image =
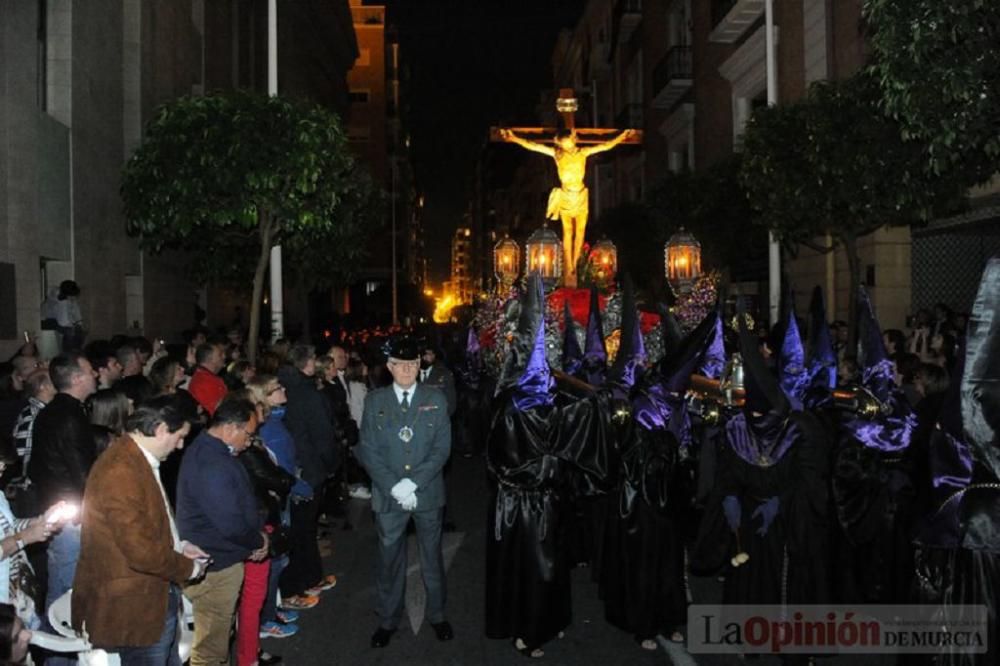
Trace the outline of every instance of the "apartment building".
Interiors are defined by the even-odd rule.
[[[39,330],[39,306],[48,288],[74,278],[82,288],[81,305],[84,322],[93,338],[130,330],[172,339],[195,322],[196,307],[210,311],[209,324],[227,324],[232,313],[184,276],[185,257],[172,252],[154,256],[139,251],[136,240],[126,236],[119,191],[121,168],[141,139],[142,129],[159,105],[179,96],[239,87],[264,90],[266,81],[266,1],[214,2],[203,0],[94,0],[85,4],[68,0],[0,1],[0,215],[0,355],[9,356],[19,345],[21,331]],[[282,3],[279,18],[279,64],[282,92],[310,97],[344,111],[347,99],[346,71],[357,54],[347,1]]]

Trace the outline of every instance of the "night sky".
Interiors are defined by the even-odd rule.
[[[425,226],[432,281],[445,280],[449,271],[451,231],[459,225],[468,197],[469,179],[491,123],[534,124],[534,110],[541,92],[552,85],[550,60],[558,30],[575,24],[585,4],[584,0],[387,0],[389,24],[399,28],[403,61],[409,69],[410,79],[404,93],[408,100],[407,118],[411,136],[411,152],[418,189],[425,195]],[[508,151],[507,146],[493,146],[491,150]]]

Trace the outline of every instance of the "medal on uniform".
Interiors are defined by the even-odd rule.
[[[399,439],[405,443],[408,443],[413,438],[414,432],[410,426],[404,426],[399,430],[398,435]]]

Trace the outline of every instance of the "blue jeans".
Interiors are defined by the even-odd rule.
[[[108,648],[107,652],[117,652],[122,666],[181,666],[179,648],[180,633],[178,619],[180,607],[180,588],[171,583],[169,594],[169,601],[163,631],[157,642],[151,646],[135,647]]]
[[[48,582],[46,598],[46,608],[65,593],[72,588],[76,565],[80,554],[80,526],[71,524],[66,526],[48,543],[47,552],[48,574]],[[45,661],[47,666],[64,666],[76,664],[76,659],[57,655],[48,657]]]
[[[289,560],[288,555],[284,555],[271,558],[270,567],[270,573],[267,593],[261,613],[261,623],[277,621],[277,599],[279,584],[279,579],[283,570],[287,567]]]

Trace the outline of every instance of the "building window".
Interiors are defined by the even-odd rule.
[[[349,93],[349,99],[352,104],[367,104],[370,100],[370,90],[351,90]]]

